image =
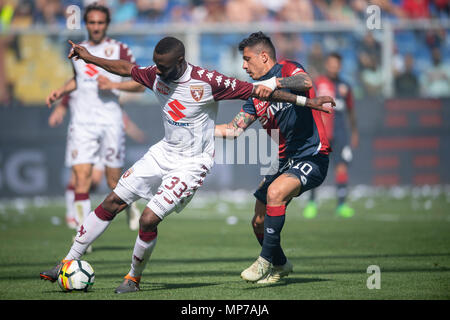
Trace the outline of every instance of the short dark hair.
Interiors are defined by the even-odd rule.
[[[329,53],[327,57],[330,58],[335,58],[340,62],[342,62],[342,56],[337,52],[332,52],[330,53]]]
[[[183,43],[183,42],[176,38],[172,37],[165,37],[158,42],[154,49],[154,52],[158,54],[165,54],[171,52],[175,53],[178,56],[184,56],[185,54],[185,47]]]
[[[110,11],[107,7],[97,3],[98,2],[94,2],[86,7],[85,10],[83,18],[85,23],[87,23],[87,17],[89,12],[94,11],[98,11],[103,12],[106,16],[106,20],[107,24],[109,24],[111,20]]]
[[[260,31],[258,32],[252,33],[249,37],[242,40],[239,44],[239,51],[243,51],[246,47],[253,47],[257,45],[261,45],[266,49],[268,54],[271,59],[276,60],[276,51],[274,46],[270,38],[262,32]]]

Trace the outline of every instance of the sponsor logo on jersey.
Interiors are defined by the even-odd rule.
[[[89,77],[93,77],[99,73],[99,71],[95,65],[91,64],[86,64],[85,75],[86,73]]]
[[[172,118],[174,121],[178,121],[186,116],[186,115],[181,112],[181,110],[187,109],[177,100],[173,100],[172,102],[168,103],[169,108],[170,106],[171,112],[169,109],[168,113]]]
[[[180,127],[187,127],[191,125],[191,123],[181,122],[176,122],[170,119],[168,119],[167,122],[172,125]]]
[[[190,89],[191,95],[195,101],[199,102],[203,96],[204,92],[204,87],[202,86],[198,86],[198,85],[196,86],[190,86]]]
[[[105,52],[106,57],[108,57],[112,56],[112,55],[114,52],[114,47],[110,46],[111,47],[106,47],[104,52]]]
[[[160,81],[158,81],[156,85],[156,87],[157,91],[164,95],[168,95],[170,91],[170,88],[166,85]]]

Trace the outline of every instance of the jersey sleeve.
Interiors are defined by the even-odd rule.
[[[241,81],[235,78],[226,76],[216,71],[211,71],[198,67],[194,66],[192,74],[193,79],[200,80],[210,85],[212,90],[212,94],[215,101],[236,99],[247,100],[253,92],[253,84],[243,81]]]
[[[70,94],[67,94],[63,96],[61,103],[61,105],[65,107],[66,108],[70,107],[69,106]]]
[[[136,64],[136,60],[131,50],[126,44],[120,43],[120,53],[119,58],[122,60],[124,60],[134,64]]]
[[[253,98],[248,98],[247,100],[242,107],[241,111],[252,115],[257,115],[257,113],[254,105]]]
[[[142,67],[140,67],[136,65],[136,66],[132,68],[131,75],[132,79],[137,82],[145,86],[151,90],[153,90],[153,85],[156,78],[156,66]]]

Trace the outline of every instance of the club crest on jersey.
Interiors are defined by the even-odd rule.
[[[157,91],[161,93],[161,94],[168,95],[170,90],[170,88],[166,85],[160,81],[158,81],[156,85],[156,87]]]
[[[204,87],[202,86],[190,86],[190,89],[191,95],[195,101],[199,102],[203,96],[204,91]]]
[[[106,47],[104,52],[105,52],[106,57],[110,57],[114,52],[114,47]]]

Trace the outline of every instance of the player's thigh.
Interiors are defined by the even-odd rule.
[[[281,205],[285,204],[289,201],[295,196],[299,194],[301,189],[301,183],[297,176],[296,176],[291,173],[283,173],[271,183],[268,189],[267,194],[267,205]]]
[[[257,189],[253,194],[256,199],[263,204],[267,204],[267,192],[269,187],[274,180],[280,175],[281,175],[281,172],[277,172],[276,174],[272,175],[266,175],[260,183]]]
[[[180,213],[191,200],[198,189],[203,185],[203,181],[209,171],[209,165],[194,161],[193,162],[184,164],[180,168],[170,171],[166,174],[164,176],[156,194],[147,205],[162,221],[166,216],[175,211]]]
[[[151,199],[157,191],[161,183],[164,172],[160,167],[159,163],[156,161],[154,153],[150,150],[121,176],[114,190],[115,193],[122,199],[130,205],[132,203],[140,198]]]
[[[103,130],[101,140],[100,156],[101,160],[106,167],[113,168],[122,168],[124,164],[125,152],[125,133],[123,127],[120,125],[110,125],[112,126],[103,127]]]
[[[72,166],[82,164],[95,164],[98,160],[98,156],[100,148],[99,139],[99,131],[97,127],[79,124],[71,125],[69,129],[70,134],[69,134],[67,147],[66,154],[66,164],[70,164]]]
[[[292,196],[296,197],[303,193],[307,191],[315,188],[321,185],[325,179],[328,171],[329,159],[327,155],[318,154],[318,155],[313,156],[305,158],[294,163],[289,169],[284,172],[283,176],[288,175],[292,178],[297,178],[300,183],[300,188],[293,193]]]

